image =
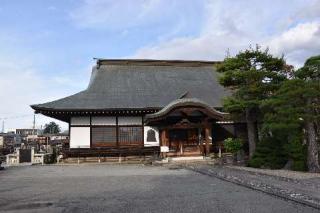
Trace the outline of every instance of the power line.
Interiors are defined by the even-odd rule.
[[[24,114],[22,115],[12,116],[4,117],[0,117],[0,120],[14,119],[26,117],[32,116],[35,114]]]
[[[8,120],[16,119],[32,116],[34,116],[34,119],[33,126],[35,126],[35,114],[25,114],[21,115],[13,116],[4,117],[0,117],[0,120],[2,120],[2,133],[4,133],[5,127],[5,121]]]

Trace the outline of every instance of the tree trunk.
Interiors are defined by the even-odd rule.
[[[320,172],[319,157],[319,149],[318,144],[316,138],[315,124],[312,122],[307,122],[306,126],[308,141],[308,153],[307,160],[308,170],[311,172]]]
[[[246,110],[246,114],[247,130],[248,134],[249,152],[249,158],[251,159],[255,151],[257,142],[257,129],[255,113],[251,112],[253,111],[249,109]]]

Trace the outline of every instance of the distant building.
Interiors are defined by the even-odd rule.
[[[36,135],[37,135],[41,132],[40,131],[39,129],[16,129],[16,134],[20,135],[21,136]]]
[[[21,139],[20,135],[13,133],[0,133],[0,149],[2,149],[2,152],[9,153],[13,152],[14,148],[20,147],[21,145]]]
[[[39,129],[34,129],[30,128],[30,129],[25,128],[23,129],[16,129],[16,134],[20,136],[22,141],[22,142],[26,143],[27,142],[32,142],[36,141],[38,136],[41,132]]]
[[[38,135],[37,140],[38,144],[40,145],[44,145],[48,143],[50,145],[61,145],[69,142],[69,134],[67,133],[57,133],[55,134],[44,134]]]

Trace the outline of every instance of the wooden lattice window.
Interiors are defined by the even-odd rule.
[[[143,136],[142,134],[143,130],[142,126],[128,126],[124,127],[123,125],[123,127],[119,127],[119,145],[132,145],[143,144]]]
[[[117,138],[116,127],[114,126],[109,126],[107,127],[92,127],[92,146],[95,147],[116,146]]]

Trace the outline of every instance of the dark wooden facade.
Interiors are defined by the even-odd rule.
[[[170,156],[180,156],[209,155],[212,149],[212,134],[214,134],[212,130],[213,125],[216,121],[220,121],[226,119],[226,114],[213,109],[201,101],[190,99],[182,99],[174,102],[166,109],[152,115],[146,117],[146,122],[150,125],[157,126],[160,130],[161,140],[160,146],[165,146],[169,148],[168,153],[163,153],[163,157]]]

